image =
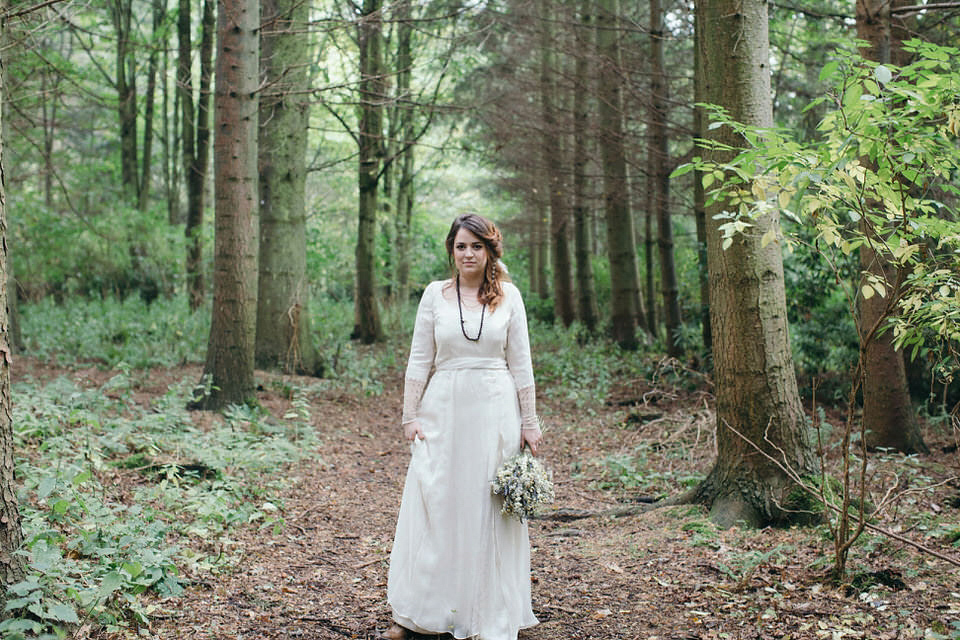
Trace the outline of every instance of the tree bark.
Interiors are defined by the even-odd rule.
[[[412,218],[414,201],[414,170],[415,164],[414,115],[411,82],[413,63],[412,38],[413,34],[413,24],[410,20],[410,2],[404,1],[397,6],[397,59],[396,63],[397,84],[396,88],[398,128],[400,148],[398,162],[395,224],[396,234],[396,279],[397,287],[396,298],[403,303],[410,298],[411,245]]]
[[[761,238],[766,231],[779,229],[779,212],[762,215],[748,233],[739,234],[724,251],[718,219],[713,218],[721,203],[710,207],[706,215],[717,412],[717,459],[711,472],[689,497],[710,507],[711,519],[725,527],[740,523],[752,526],[791,522],[801,515],[791,511],[795,489],[790,478],[757,447],[802,476],[816,471],[816,461],[805,424],[797,388],[788,335],[781,249],[779,240],[762,247]],[[772,127],[772,102],[770,98],[767,5],[765,0],[696,0],[696,19],[701,22],[707,100],[726,108],[733,120],[758,127]],[[710,130],[710,138],[737,147],[744,143],[728,126]],[[721,161],[732,154],[724,151],[713,158]]]
[[[902,352],[895,349],[891,332],[878,332],[871,329],[884,321],[896,312],[889,306],[890,295],[895,289],[898,278],[896,271],[882,251],[875,251],[870,245],[863,245],[859,254],[861,268],[864,274],[871,274],[887,284],[887,297],[860,298],[859,331],[863,356],[863,378],[862,383],[863,413],[862,418],[868,446],[872,448],[889,448],[908,454],[929,452],[921,436],[911,402]],[[857,36],[870,44],[861,52],[866,58],[885,64],[896,62],[902,49],[899,39],[894,36],[890,12],[891,0],[857,0],[856,7]],[[882,238],[875,238],[880,247],[885,244]],[[860,229],[869,233],[865,220]],[[863,158],[861,162],[870,163],[869,158]]]
[[[41,187],[44,194],[44,202],[47,207],[53,208],[54,204],[53,195],[53,189],[56,172],[53,156],[56,139],[59,100],[53,97],[59,95],[61,75],[52,73],[45,68],[41,71],[40,88],[41,94],[39,99],[43,132],[43,161],[44,167]]]
[[[25,348],[20,328],[18,308],[16,279],[14,274],[13,263],[8,247],[6,253],[6,306],[9,312],[9,336],[8,340],[12,353],[22,352]],[[2,52],[7,51],[10,44],[7,39],[6,29],[4,21],[0,18],[0,160],[3,159],[3,143],[9,139],[9,102],[5,93],[7,85],[5,56]],[[0,165],[0,207],[4,206],[4,185],[2,181],[2,165]],[[0,0],[0,15],[6,10],[8,4],[6,0]],[[6,221],[5,208],[0,213],[0,219],[5,227]]]
[[[663,40],[664,36],[663,13],[660,0],[650,0],[651,73],[650,112],[649,180],[652,186],[652,203],[658,220],[658,246],[661,290],[662,294],[668,356],[678,358],[682,356],[682,349],[679,340],[682,320],[680,310],[676,269],[674,258],[674,243],[669,201],[670,177],[667,121],[668,87],[666,76]]]
[[[187,190],[187,212],[185,230],[187,241],[186,272],[188,296],[190,308],[193,312],[203,304],[206,294],[203,270],[203,242],[202,229],[205,210],[205,189],[209,160],[209,110],[212,69],[212,55],[213,33],[215,27],[214,0],[204,0],[200,49],[200,89],[195,103],[192,77],[191,6],[190,0],[179,0],[178,35],[179,46],[178,73],[178,82],[182,121],[181,125],[184,173]]]
[[[10,379],[11,351],[7,309],[9,292],[8,287],[9,279],[7,271],[7,227],[3,146],[4,140],[0,138],[0,584],[3,588],[0,597],[0,603],[6,602],[7,587],[21,580],[25,574],[24,557],[16,553],[23,543],[23,536],[17,498],[14,462],[14,439],[12,419]],[[0,57],[0,104],[5,103],[5,55]],[[0,17],[0,42],[5,43],[5,20]],[[4,131],[7,116],[0,108],[0,131]],[[7,7],[7,0],[0,0],[0,14],[5,14]]]
[[[136,67],[132,37],[132,0],[112,0],[111,12],[116,40],[115,45],[115,64],[118,117],[120,130],[121,168],[122,186],[130,204],[136,204],[138,199],[137,116]]]
[[[530,289],[534,292],[538,292],[540,288],[539,282],[540,278],[540,269],[539,260],[540,256],[539,247],[539,228],[540,224],[539,205],[538,199],[535,195],[532,204],[534,212],[529,218],[528,227],[528,251],[530,258],[528,264],[528,275],[530,282]]]
[[[170,83],[165,80],[161,83],[161,121],[162,133],[161,138],[163,162],[162,177],[164,188],[164,198],[167,207],[168,223],[173,227],[181,222],[181,214],[179,190],[181,172],[177,167],[179,147],[179,122],[178,115],[180,110],[179,95],[176,85],[170,92]],[[169,76],[171,51],[169,44],[169,34],[164,39],[160,77],[165,79]],[[165,13],[167,0],[163,0]],[[173,98],[171,109],[171,94]]]
[[[155,99],[160,50],[165,49],[166,39],[163,28],[163,24],[165,20],[166,6],[165,0],[153,0],[152,5],[153,18],[152,29],[152,37],[153,41],[148,58],[147,90],[144,98],[145,104],[143,144],[143,156],[141,166],[140,188],[138,195],[138,207],[140,211],[146,211],[148,207],[151,183],[153,138],[155,106]]]
[[[204,374],[212,384],[211,392],[193,405],[197,408],[219,409],[230,404],[254,402],[254,350],[256,325],[258,242],[257,150],[259,66],[259,3],[255,0],[220,0],[218,15],[216,71],[214,166],[215,170],[215,229],[212,320]]]
[[[597,20],[597,45],[600,55],[598,79],[599,107],[598,111],[604,179],[604,198],[612,295],[611,306],[611,329],[613,339],[624,349],[636,349],[638,343],[636,335],[637,301],[639,293],[633,220],[630,204],[625,156],[621,92],[622,83],[618,21],[619,11],[619,0],[599,0]]]
[[[261,58],[263,85],[270,88],[260,95],[259,183],[260,211],[259,264],[255,362],[263,368],[310,374],[317,374],[317,360],[310,333],[309,298],[310,291],[306,271],[306,213],[305,208],[306,156],[309,104],[306,98],[310,82],[308,69],[303,61],[309,59],[309,38],[306,26],[309,21],[309,6],[299,0],[262,0]]]
[[[536,197],[534,227],[535,231],[536,271],[535,288],[538,298],[545,300],[550,297],[550,282],[549,273],[551,256],[550,251],[549,233],[550,225],[550,215],[548,199],[539,194]],[[540,177],[539,184],[545,184],[542,171],[537,171]]]
[[[381,0],[364,0],[361,15],[358,22],[358,39],[360,55],[360,125],[358,135],[358,190],[359,194],[357,243],[355,255],[356,265],[355,318],[352,337],[366,343],[380,341],[383,337],[376,288],[376,221],[380,168],[383,154],[382,125],[383,102],[386,95],[382,73],[381,53],[382,31]]]
[[[576,269],[577,313],[580,321],[589,332],[596,332],[599,322],[599,316],[592,261],[593,238],[590,211],[587,201],[587,181],[589,110],[586,96],[591,93],[589,59],[586,54],[593,39],[589,36],[593,22],[592,0],[581,0],[579,24],[575,26],[575,39],[580,55],[576,56],[575,69],[576,80],[573,92],[573,186],[574,249]]]
[[[643,217],[644,232],[643,237],[643,244],[644,276],[641,294],[645,304],[645,311],[641,311],[638,304],[637,317],[638,325],[644,326],[650,334],[656,336],[658,332],[658,321],[656,293],[655,242],[654,221],[655,213],[653,180],[648,174],[646,191],[647,203],[646,211]]]
[[[698,171],[694,175],[694,210],[697,244],[701,337],[705,353],[712,352],[712,334],[711,330],[706,225],[706,196],[702,181],[703,173]],[[694,53],[694,99],[693,128],[695,137],[704,138],[707,133],[707,124],[703,108],[698,105],[705,103],[704,54],[703,40],[700,32],[702,25],[700,20],[695,20]]]
[[[555,14],[547,0],[539,0],[540,25],[539,34],[540,39],[539,82],[542,124],[541,155],[546,175],[550,213],[550,236],[553,261],[553,294],[555,319],[559,320],[566,326],[570,326],[575,319],[570,241],[570,215],[566,195],[566,187],[562,172],[563,147],[557,114],[555,78],[559,75],[554,68],[555,51],[551,23]]]

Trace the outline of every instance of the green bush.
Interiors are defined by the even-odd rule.
[[[174,293],[180,284],[185,248],[182,227],[168,224],[165,211],[153,209],[146,212],[116,205],[109,215],[84,215],[50,210],[40,201],[28,195],[13,194],[9,205],[11,212],[10,244],[13,249],[11,254],[20,294],[28,300],[36,300],[52,295],[61,300],[70,295],[125,297],[135,292],[147,300]]]
[[[202,362],[209,333],[210,311],[208,307],[190,314],[184,295],[170,298],[161,298],[149,305],[137,296],[121,300],[110,297],[72,297],[60,304],[50,297],[21,305],[22,334],[29,353],[46,361],[63,365],[94,362],[108,368],[116,368],[122,363],[135,368],[158,366],[174,366],[192,362]]]

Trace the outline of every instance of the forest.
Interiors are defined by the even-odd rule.
[[[556,500],[530,521],[533,604],[539,623],[520,638],[885,638],[960,639],[960,41],[960,3],[953,0],[346,0],[0,0],[0,569],[2,638],[378,638],[391,621],[385,593],[388,562],[410,448],[400,429],[403,378],[418,300],[429,282],[451,276],[443,240],[454,216],[471,211],[495,221],[504,234],[504,261],[527,309],[544,443],[541,458],[553,474]]]

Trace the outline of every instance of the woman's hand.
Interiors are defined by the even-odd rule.
[[[535,457],[538,453],[539,446],[542,442],[542,433],[538,425],[531,427],[525,427],[521,429],[522,439],[522,444],[521,449],[524,444],[530,447],[531,452]]]
[[[421,440],[425,438],[425,436],[421,428],[418,420],[413,420],[403,424],[404,437],[411,442],[416,438]]]

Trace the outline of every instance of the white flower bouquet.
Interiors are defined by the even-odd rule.
[[[505,461],[498,470],[492,483],[492,493],[502,497],[501,513],[515,517],[522,522],[534,516],[540,506],[552,503],[554,499],[554,490],[551,473],[532,454],[528,449],[524,448],[517,454]]]

